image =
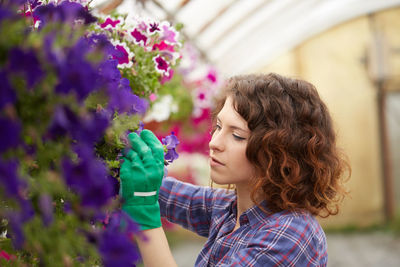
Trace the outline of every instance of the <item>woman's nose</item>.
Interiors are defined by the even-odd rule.
[[[209,146],[210,150],[218,151],[222,151],[224,147],[224,142],[223,137],[221,133],[221,131],[217,131],[213,133],[211,140],[209,143]]]

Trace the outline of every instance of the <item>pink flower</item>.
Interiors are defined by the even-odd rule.
[[[210,69],[207,75],[207,79],[211,81],[212,83],[216,83],[217,81],[217,72],[216,70],[212,68],[213,69]]]
[[[125,43],[122,43],[118,41],[113,41],[115,42],[112,42],[115,48],[115,52],[113,54],[113,59],[117,59],[118,63],[118,67],[128,68],[132,66],[133,64],[132,57],[133,59],[134,54],[135,53],[131,52]]]
[[[159,55],[154,57],[153,56],[153,60],[155,64],[156,70],[158,72],[163,75],[166,75],[168,72],[169,70],[169,66],[168,62],[161,56]]]
[[[152,49],[153,51],[157,49],[160,51],[164,51],[167,50],[165,51],[175,52],[174,47],[173,45],[169,45],[167,44],[163,41],[159,42],[161,43],[155,44],[153,45]]]
[[[161,79],[160,83],[161,81],[161,84],[165,84],[163,83],[170,81],[172,78],[174,74],[174,70],[171,68],[170,68],[167,74],[162,75]]]
[[[120,23],[122,21],[118,19],[114,20],[112,18],[108,17],[107,17],[105,21],[103,23],[99,24],[101,28],[106,29],[112,29],[116,27],[116,25]]]
[[[6,252],[7,251],[1,250],[0,253],[0,259],[3,258],[7,260],[7,261],[11,260],[15,260],[16,258],[16,256],[15,255],[11,255]]]
[[[145,46],[147,41],[147,36],[143,34],[135,28],[134,31],[130,32],[130,33],[133,38],[134,43],[140,45]]]
[[[151,102],[153,102],[157,99],[157,95],[153,93],[149,95],[149,98]]]
[[[178,43],[178,40],[179,34],[173,27],[172,28],[168,22],[164,22],[160,25],[162,30],[162,35],[161,39],[167,43],[168,44],[173,45]]]

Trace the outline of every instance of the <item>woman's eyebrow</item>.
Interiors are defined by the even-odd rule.
[[[248,130],[244,129],[241,127],[234,125],[227,125],[228,127],[229,128],[233,130],[239,130],[245,133],[248,133]],[[217,119],[217,122],[221,123],[221,121],[219,117],[215,118]]]

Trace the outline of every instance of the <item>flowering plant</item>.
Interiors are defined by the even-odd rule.
[[[177,31],[166,23],[137,24],[134,28],[119,30],[112,27],[118,24],[111,16],[99,21],[87,8],[76,1],[59,1],[55,4],[49,1],[27,0],[5,0],[0,2],[0,124],[2,128],[0,132],[0,206],[1,232],[7,232],[8,239],[0,238],[1,264],[14,266],[24,264],[58,266],[84,265],[129,266],[138,260],[138,254],[132,242],[132,235],[138,232],[138,227],[127,215],[119,210],[118,187],[118,155],[124,146],[124,136],[127,132],[141,129],[140,120],[148,108],[150,95],[156,92],[160,84],[172,77],[173,67],[179,62],[172,49],[178,49]],[[175,148],[178,142],[173,135],[164,138],[167,162],[177,158]],[[10,253],[16,253],[17,257],[10,257]],[[11,240],[13,249],[7,244]]]

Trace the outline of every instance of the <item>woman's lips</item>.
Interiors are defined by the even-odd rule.
[[[213,157],[211,157],[210,160],[210,164],[212,167],[215,166],[223,166],[226,165],[220,162],[220,161]]]

